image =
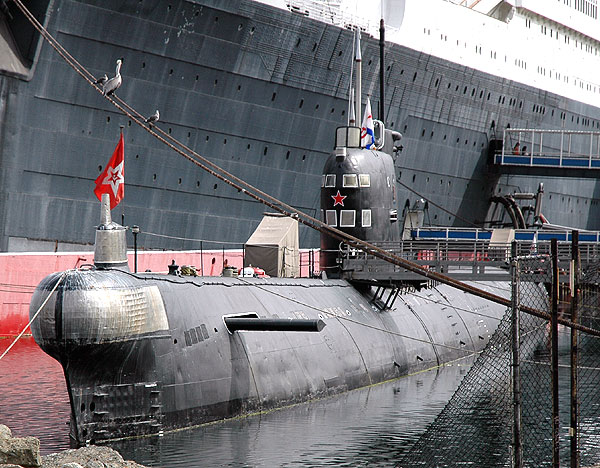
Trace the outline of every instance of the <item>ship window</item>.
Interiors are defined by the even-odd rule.
[[[356,211],[354,210],[341,210],[340,213],[340,227],[355,227],[355,223]]]
[[[337,226],[337,214],[336,210],[326,210],[326,222],[329,226],[333,226],[333,227]]]
[[[189,330],[189,331],[191,338],[192,344],[196,344],[199,342],[197,334],[196,329],[193,328]]]
[[[325,181],[326,177],[327,176],[323,175],[322,176],[321,186],[322,188],[325,187]]]
[[[195,329],[199,342],[204,341],[205,337],[203,335],[202,331],[200,327],[195,327]]]
[[[200,328],[201,328],[202,335],[204,339],[208,339],[209,337],[209,336],[206,325],[204,324],[202,324]]]
[[[356,174],[344,174],[343,177],[343,187],[358,187],[358,179]]]
[[[370,174],[359,174],[359,183],[360,187],[370,187]]]
[[[334,174],[327,174],[325,177],[325,187],[335,187],[336,183],[336,175]]]
[[[362,210],[362,222],[361,220],[362,227],[371,227],[371,211],[370,209],[368,210]]]

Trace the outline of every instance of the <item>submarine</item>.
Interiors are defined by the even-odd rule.
[[[161,434],[173,430],[280,408],[391,380],[412,372],[432,368],[483,349],[504,314],[507,307],[432,281],[408,282],[383,302],[372,283],[351,281],[345,276],[340,257],[344,244],[323,232],[321,236],[321,276],[308,278],[223,276],[213,277],[131,272],[126,259],[126,228],[112,221],[108,198],[102,198],[100,224],[96,230],[94,264],[49,275],[36,287],[30,306],[31,330],[37,344],[62,365],[70,402],[70,436],[79,444],[95,443],[122,438]],[[360,127],[348,126],[337,128],[335,146],[324,166],[321,188],[321,215],[326,224],[364,240],[388,242],[400,241],[392,155],[400,136],[377,122],[376,143],[368,150],[362,143]],[[509,295],[505,282],[477,282],[478,288]]]

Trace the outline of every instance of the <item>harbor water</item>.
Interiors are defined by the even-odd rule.
[[[465,359],[448,366],[333,397],[263,414],[165,434],[161,437],[151,437],[110,443],[123,457],[148,466],[168,468],[221,466],[242,467],[367,466],[393,466],[403,452],[412,445],[447,402],[470,367],[471,359]],[[22,338],[0,362],[0,423],[11,427],[14,436],[34,436],[40,438],[42,455],[70,448],[69,433],[69,404],[67,391],[60,365],[40,350],[32,338]],[[0,354],[10,345],[13,339],[1,339]]]

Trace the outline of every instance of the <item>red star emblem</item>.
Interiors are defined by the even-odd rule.
[[[344,205],[343,200],[348,197],[346,196],[341,195],[339,190],[338,190],[336,195],[332,196],[331,196],[334,200],[334,207],[339,204],[340,205],[343,207]]]

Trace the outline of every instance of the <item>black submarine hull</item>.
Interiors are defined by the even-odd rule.
[[[430,368],[483,349],[506,308],[443,285],[400,293],[389,309],[381,310],[373,305],[371,291],[360,291],[344,280],[318,279],[181,277],[148,273],[134,274],[125,271],[90,269],[51,274],[40,283],[31,301],[30,316],[41,309],[31,328],[36,342],[63,366],[71,403],[71,437],[81,443],[152,434],[291,405],[386,381],[419,370]],[[284,331],[228,331],[223,318],[230,316],[256,317],[266,319],[322,320],[325,325],[320,332]],[[506,285],[480,282],[479,287],[507,291]]]

